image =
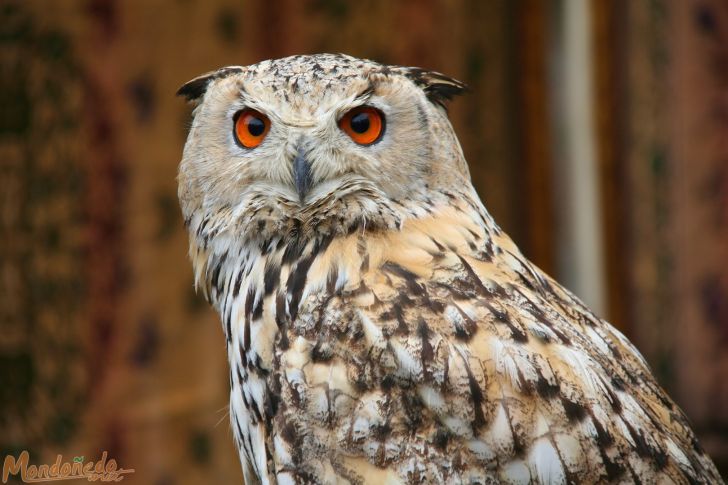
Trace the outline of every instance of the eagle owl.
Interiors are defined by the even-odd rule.
[[[640,354],[621,333],[591,312],[580,300],[528,261],[484,208],[471,183],[467,164],[444,107],[448,99],[464,90],[464,84],[436,72],[380,64],[343,55],[324,54],[271,60],[245,67],[226,67],[191,80],[177,92],[196,105],[179,172],[179,193],[197,286],[221,316],[230,367],[230,417],[246,483],[716,483],[722,480],[697,441],[684,414],[658,385]]]

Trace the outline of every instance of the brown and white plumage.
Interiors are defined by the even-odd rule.
[[[437,73],[378,64],[336,54],[286,58],[246,67],[226,68],[190,81],[179,92],[198,104],[180,170],[180,195],[197,282],[222,317],[231,371],[231,420],[247,483],[720,483],[716,469],[700,447],[684,415],[658,385],[638,351],[617,330],[593,314],[584,304],[528,261],[485,211],[470,182],[467,166],[444,109],[444,102],[464,86]],[[386,116],[386,130],[379,143],[358,147],[339,130],[337,120],[348,110],[363,104],[374,106]],[[271,118],[270,132],[259,147],[245,150],[233,142],[232,116],[243,107],[252,107]],[[304,155],[311,170],[310,191],[297,193],[293,159]]]

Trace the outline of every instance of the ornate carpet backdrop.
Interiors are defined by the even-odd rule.
[[[33,463],[53,463],[57,454],[96,460],[104,449],[124,467],[136,469],[127,482],[160,484],[231,483],[242,479],[227,419],[228,374],[224,343],[217,317],[193,291],[186,239],[176,199],[176,173],[191,109],[173,95],[179,84],[209,69],[298,53],[329,51],[438,70],[468,82],[471,93],[453,103],[450,113],[471,167],[473,179],[489,210],[531,258],[559,279],[570,280],[563,264],[563,193],[586,182],[563,168],[560,147],[565,136],[559,116],[560,96],[571,96],[554,66],[569,61],[570,38],[560,36],[569,2],[452,0],[351,2],[334,0],[264,2],[216,0],[163,0],[139,1],[71,0],[63,1],[4,1],[0,6],[0,228],[0,336],[0,458],[28,449]],[[728,471],[728,4],[720,0],[590,1],[587,28],[595,166],[604,314],[638,344],[662,383],[688,414],[703,442],[725,475]]]

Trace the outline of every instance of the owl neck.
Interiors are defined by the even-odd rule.
[[[309,311],[309,303],[322,296],[356,294],[365,283],[365,279],[390,264],[422,277],[429,277],[427,262],[447,251],[464,253],[483,250],[493,251],[494,237],[502,234],[473,191],[468,193],[441,192],[416,207],[403,205],[398,213],[400,217],[395,227],[373,227],[357,226],[355,230],[323,232],[304,237],[294,237],[290,234],[264,240],[240,239],[224,231],[211,235],[194,230],[190,250],[198,287],[221,315],[228,341],[240,335],[235,328],[263,319],[274,331]],[[250,330],[243,330],[243,348],[250,345]]]

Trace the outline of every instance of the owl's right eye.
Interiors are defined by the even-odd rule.
[[[246,148],[254,148],[260,145],[270,129],[270,121],[267,116],[253,109],[245,109],[238,112],[234,115],[234,135],[237,143]]]

